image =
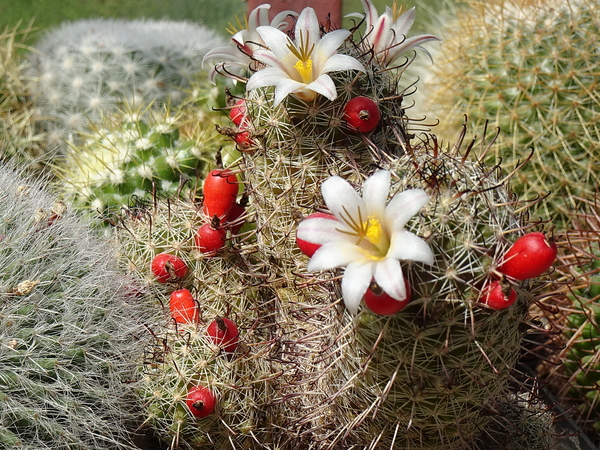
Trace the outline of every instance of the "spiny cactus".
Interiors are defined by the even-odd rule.
[[[435,56],[436,66],[424,69],[423,106],[429,117],[441,120],[444,132],[453,129],[463,114],[468,114],[473,123],[481,124],[489,119],[491,125],[500,127],[503,133],[489,158],[501,158],[509,166],[528,158],[530,151],[535,149],[531,160],[514,178],[513,187],[518,194],[528,197],[547,196],[535,213],[553,219],[557,226],[570,224],[571,213],[581,205],[581,198],[591,199],[600,184],[598,158],[599,147],[597,87],[600,81],[596,63],[599,52],[595,41],[600,29],[600,21],[597,12],[599,6],[597,0],[571,0],[564,2],[546,0],[481,2],[476,0],[468,3],[468,7],[456,10],[456,17],[443,19],[445,26],[440,31],[445,43]]]
[[[207,164],[213,162],[217,151],[236,153],[224,139],[214,132],[215,123],[223,122],[218,114],[208,115],[198,101],[177,108],[171,108],[117,111],[104,119],[102,123],[90,125],[91,131],[79,135],[86,140],[70,146],[63,158],[57,158],[56,165],[62,191],[79,205],[104,214],[129,205],[137,199],[148,198],[153,190],[162,196],[186,195],[196,184],[196,180],[203,178]],[[216,97],[211,96],[211,105]],[[209,99],[202,99],[205,104]]]
[[[257,70],[247,81],[243,104],[247,112],[231,114],[236,126],[219,130],[237,139],[246,132],[241,159],[225,169],[236,173],[250,201],[242,218],[255,226],[234,233],[229,212],[212,214],[215,192],[203,191],[203,205],[171,199],[152,201],[126,211],[120,225],[121,259],[128,269],[144,275],[159,308],[175,290],[189,289],[199,313],[182,322],[173,311],[154,327],[157,344],[149,353],[141,395],[146,401],[149,421],[174,448],[360,449],[391,448],[432,449],[503,448],[498,417],[515,412],[504,424],[521,437],[526,435],[533,448],[543,448],[552,429],[548,419],[531,433],[523,425],[523,398],[513,390],[523,338],[528,328],[529,308],[546,281],[538,278],[549,266],[543,266],[531,279],[503,276],[504,258],[512,242],[534,226],[525,222],[530,203],[517,201],[506,187],[512,175],[482,162],[488,144],[482,141],[482,154],[476,155],[474,142],[464,145],[465,128],[454,146],[443,145],[434,134],[419,132],[407,116],[400,70],[392,71],[393,49],[402,44],[401,27],[411,16],[402,16],[387,33],[381,24],[391,20],[391,10],[378,22],[372,3],[364,1],[368,27],[363,37],[353,40],[351,31],[320,29],[313,9],[307,8],[297,17],[295,32],[288,36],[273,27],[257,27],[264,47],[251,50]],[[236,319],[240,343],[232,353],[215,347],[206,325],[217,315]],[[217,409],[205,417],[194,416],[199,408],[186,402],[196,385],[212,389],[217,398]],[[404,309],[390,315],[376,314],[362,302],[369,292],[404,304]],[[226,233],[220,249],[202,250],[197,234],[208,223],[214,230]],[[180,257],[189,269],[185,276],[177,259],[157,275],[150,262],[164,252]],[[486,289],[499,284],[501,306],[487,306]],[[348,113],[348,100],[363,97],[364,106],[356,116]],[[373,104],[381,115],[374,128],[362,133],[359,127],[373,118]],[[310,261],[301,252],[297,241],[316,246]],[[433,37],[423,36],[407,42],[406,50]],[[330,213],[327,218],[309,216],[316,211]],[[230,175],[219,172],[226,183]]]
[[[140,322],[135,319],[145,316],[132,298],[128,298],[131,283],[117,267],[109,244],[98,239],[87,226],[62,203],[49,194],[41,181],[25,177],[23,171],[3,162],[0,166],[0,339],[0,398],[0,447],[14,449],[118,449],[133,448],[130,432],[135,424],[136,403],[131,383],[136,381],[134,367],[142,355],[143,342]]]
[[[144,107],[154,102],[180,102],[183,98],[183,90],[190,88],[190,83],[201,71],[201,59],[209,49],[220,44],[223,40],[216,33],[203,26],[184,22],[140,20],[131,21],[102,19],[94,19],[64,24],[46,35],[31,54],[28,75],[31,79],[30,87],[32,98],[49,133],[48,140],[50,145],[72,140],[75,132],[86,130],[89,122],[98,122],[103,115],[125,102],[135,108]]]
[[[573,405],[579,422],[598,445],[600,440],[600,364],[598,351],[600,347],[600,220],[597,201],[586,203],[586,210],[578,215],[579,226],[565,234],[560,257],[561,263],[558,268],[565,280],[565,294],[558,304],[565,317],[559,322],[561,333],[556,336],[556,345],[560,350],[548,364],[544,364],[541,369],[560,399],[568,405]]]

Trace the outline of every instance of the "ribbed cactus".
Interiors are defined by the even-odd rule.
[[[116,266],[113,250],[109,243],[98,239],[87,225],[44,189],[42,181],[25,178],[22,170],[3,163],[0,167],[0,189],[2,193],[0,204],[0,330],[0,448],[34,449],[117,449],[132,448],[131,439],[138,410],[133,392],[136,379],[135,366],[141,358],[144,344],[142,322],[145,315],[135,299],[132,281]]]
[[[125,103],[135,108],[145,107],[152,103],[177,103],[183,99],[184,90],[191,88],[191,82],[201,70],[202,57],[210,49],[222,43],[223,39],[214,32],[203,26],[184,22],[137,20],[133,21],[100,19],[67,23],[45,35],[31,54],[29,71],[31,96],[48,132],[48,140],[51,145],[75,139],[75,132],[87,130],[89,122],[99,122],[103,115]]]
[[[162,196],[186,195],[197,187],[196,180],[204,177],[207,163],[213,162],[218,150],[225,146],[224,151],[235,153],[233,147],[215,132],[215,124],[224,120],[217,112],[209,116],[197,101],[180,107],[143,110],[129,110],[115,111],[98,124],[91,124],[89,132],[81,133],[82,142],[71,145],[63,157],[57,158],[56,165],[62,192],[77,204],[101,213],[106,214],[144,198],[149,198],[152,191]],[[211,96],[211,105],[215,100],[215,96]]]
[[[242,158],[214,176],[221,180],[208,182],[198,203],[158,199],[128,209],[120,222],[121,259],[128,269],[144,275],[157,307],[166,309],[164,321],[154,326],[156,341],[143,368],[145,385],[140,391],[148,412],[148,422],[175,448],[359,449],[392,448],[431,449],[508,448],[524,441],[533,448],[546,448],[552,417],[513,388],[520,384],[515,376],[531,305],[541,285],[536,279],[552,262],[524,281],[518,274],[503,276],[510,264],[504,258],[512,242],[531,228],[522,219],[530,204],[516,200],[506,188],[511,176],[483,163],[473,143],[464,144],[465,128],[454,146],[441,143],[434,134],[417,132],[406,112],[406,92],[398,71],[388,70],[399,57],[392,49],[408,50],[435,38],[428,35],[404,39],[413,17],[410,10],[386,30],[381,24],[393,19],[390,9],[380,22],[371,3],[364,0],[367,27],[362,37],[345,30],[320,29],[312,9],[306,8],[297,19],[294,33],[287,36],[273,27],[257,27],[262,47],[252,49],[256,72],[247,81],[243,103],[232,98],[234,127],[219,129],[239,142]],[[237,323],[239,344],[230,351],[210,338],[211,321],[225,316]],[[233,173],[250,201],[240,219],[254,225],[234,231],[233,211],[241,189],[231,189]],[[192,293],[189,308],[199,310],[183,321],[173,296],[183,288]],[[205,402],[194,403],[196,388],[212,390],[218,406],[200,418]],[[367,296],[405,307],[391,315],[376,314],[377,306],[367,306]],[[499,285],[498,306],[485,293]],[[178,256],[157,272],[154,262]],[[208,228],[215,237],[211,249],[202,231]],[[527,427],[523,420],[529,412],[539,426]],[[347,106],[358,97],[358,109]]]
[[[585,211],[578,215],[580,225],[567,233],[560,257],[561,263],[558,268],[565,278],[565,301],[557,302],[561,309],[563,318],[559,323],[561,332],[556,338],[556,347],[560,349],[558,355],[542,368],[557,396],[567,405],[572,406],[579,422],[596,444],[600,443],[600,363],[599,359],[600,341],[600,219],[595,202],[589,202]]]
[[[456,9],[456,17],[443,19],[444,26],[440,31],[445,43],[435,57],[435,67],[426,67],[422,74],[426,81],[422,87],[424,103],[420,105],[430,118],[441,120],[444,131],[454,129],[463,114],[468,114],[472,122],[481,125],[488,119],[491,126],[498,126],[503,131],[489,159],[502,158],[506,165],[511,166],[528,159],[530,152],[534,150],[531,160],[513,179],[515,192],[526,197],[546,196],[534,213],[553,219],[557,225],[570,223],[571,212],[579,208],[582,198],[590,199],[600,183],[598,116],[599,101],[596,93],[600,78],[597,70],[598,48],[596,38],[600,30],[597,0],[571,0],[560,2],[549,0],[514,1],[504,0],[485,2],[474,0],[466,8]]]

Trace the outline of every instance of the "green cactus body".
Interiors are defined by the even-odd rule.
[[[503,131],[489,158],[502,158],[505,164],[514,165],[527,159],[532,148],[533,156],[513,180],[513,188],[518,194],[530,198],[545,197],[537,209],[539,215],[553,219],[556,225],[569,224],[573,216],[570,212],[581,207],[580,197],[590,199],[600,182],[598,175],[598,100],[595,92],[600,80],[596,69],[597,49],[595,38],[599,33],[598,2],[573,0],[561,3],[552,0],[524,1],[499,0],[492,2],[472,2],[467,9],[457,10],[455,19],[448,22],[442,53],[435,56],[435,67],[424,77],[429,80],[422,88],[428,95],[423,106],[438,117],[445,129],[452,129],[465,113],[479,126],[488,120]]]
[[[514,376],[528,317],[528,309],[538,292],[539,282],[505,280],[519,294],[516,304],[500,311],[478,303],[484,287],[502,277],[497,268],[514,238],[528,228],[520,214],[531,206],[512,197],[506,187],[510,177],[474,155],[473,144],[462,150],[465,129],[455,147],[443,147],[432,133],[415,135],[403,106],[406,93],[400,86],[399,71],[379,66],[365,40],[355,43],[348,41],[339,52],[358,59],[365,71],[341,70],[328,74],[337,91],[329,97],[301,90],[276,101],[280,86],[258,86],[245,92],[248,121],[237,128],[220,128],[222,134],[232,136],[247,131],[253,143],[242,149],[240,160],[228,166],[242,177],[250,202],[246,211],[255,226],[244,233],[229,236],[227,246],[215,256],[202,255],[193,246],[195,230],[210,219],[199,212],[201,206],[173,200],[150,202],[147,208],[127,211],[123,219],[122,258],[131,270],[145,273],[150,288],[164,304],[169,291],[183,285],[196,294],[203,318],[180,337],[185,327],[156,327],[157,344],[163,351],[154,351],[142,393],[150,410],[149,418],[172,443],[193,448],[254,448],[311,450],[400,448],[425,449],[503,448],[496,415],[510,408],[523,412],[522,398],[513,392]],[[388,169],[392,183],[386,202],[395,194],[414,188],[427,195],[428,202],[405,226],[433,252],[433,263],[398,258],[412,290],[412,300],[402,311],[390,316],[378,316],[362,305],[354,315],[345,299],[341,269],[307,273],[307,259],[296,246],[296,232],[305,215],[326,210],[322,182],[336,175],[356,189],[382,169]],[[241,346],[228,360],[213,352],[204,338],[197,335],[211,318],[226,313],[240,323]],[[214,386],[223,400],[215,414],[196,422],[182,403],[182,393],[193,382]],[[177,254],[187,262],[191,274],[175,286],[158,285],[149,273],[149,263],[156,254],[166,251]],[[378,105],[382,118],[374,129],[364,133],[353,131],[343,116],[347,100],[359,95]],[[370,232],[381,235],[384,226],[377,218],[352,216],[348,210],[336,213],[337,221],[346,213],[374,246]],[[305,55],[293,67],[306,76],[309,58]],[[529,435],[539,448],[545,435],[537,429]],[[522,415],[515,413],[516,428],[526,434]],[[310,10],[296,22],[308,26]],[[251,373],[256,391],[245,391]],[[541,421],[541,428],[551,433],[550,423]],[[312,28],[298,40],[307,43]]]
[[[214,131],[213,121],[205,115],[198,117],[188,109],[171,110],[167,109],[161,112],[152,110],[145,113],[126,112],[116,113],[93,131],[82,135],[87,138],[81,145],[73,145],[57,163],[63,190],[66,196],[81,206],[103,213],[107,213],[129,205],[137,199],[148,198],[153,191],[163,196],[187,195],[196,189],[196,179],[202,179],[208,163],[212,162],[222,140]]]
[[[128,430],[136,421],[135,399],[131,382],[135,381],[135,361],[142,356],[143,345],[139,340],[141,325],[131,317],[143,320],[144,314],[126,294],[129,283],[121,270],[117,269],[110,244],[98,239],[88,226],[45,190],[42,182],[25,177],[22,171],[4,163],[0,167],[0,183],[2,194],[0,202],[0,343],[0,382],[2,394],[0,409],[0,448],[52,449],[117,449],[134,448]]]

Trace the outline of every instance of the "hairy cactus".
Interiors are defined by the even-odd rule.
[[[530,317],[529,306],[542,293],[544,265],[534,277],[503,276],[511,243],[534,226],[525,222],[530,203],[517,201],[506,187],[512,175],[482,161],[489,144],[481,140],[482,152],[477,156],[474,141],[465,145],[465,127],[455,145],[442,144],[434,134],[419,132],[407,114],[405,101],[410,90],[401,85],[401,70],[392,70],[401,53],[436,38],[427,35],[404,39],[413,11],[406,12],[390,30],[381,29],[371,2],[364,0],[367,28],[363,33],[321,28],[309,7],[298,16],[294,33],[287,35],[273,27],[257,27],[252,46],[236,41],[239,51],[251,52],[254,74],[247,80],[245,96],[231,101],[233,127],[220,127],[220,132],[235,139],[243,155],[226,169],[236,175],[250,202],[239,220],[253,223],[238,231],[232,219],[234,196],[224,214],[213,212],[231,174],[220,171],[222,191],[205,184],[201,204],[174,199],[156,200],[128,209],[120,222],[121,259],[128,269],[144,275],[157,307],[170,305],[163,322],[155,325],[156,345],[149,350],[142,390],[149,421],[173,448],[359,449],[392,448],[430,449],[505,448],[503,427],[533,448],[544,448],[552,431],[551,417],[512,389],[519,384],[517,364]],[[239,343],[232,351],[210,339],[211,320],[225,315],[237,323]],[[174,308],[173,291],[190,290],[194,312],[184,320]],[[195,387],[210,388],[218,400],[216,409],[199,414],[205,403],[193,403]],[[365,300],[372,294],[402,305],[394,314],[379,314]],[[180,258],[189,269],[184,276],[180,260],[156,272],[156,257],[166,253]],[[208,225],[219,239],[213,249],[201,241],[202,231]],[[500,285],[499,306],[483,294],[494,285]],[[540,427],[522,425],[529,406]],[[221,49],[230,59],[216,70],[227,74],[232,55]],[[358,113],[347,105],[359,98]],[[312,247],[310,260],[302,254]]]
[[[0,391],[0,447],[24,449],[119,449],[132,448],[130,431],[137,411],[131,383],[135,380],[135,364],[142,357],[141,325],[135,318],[144,316],[129,296],[130,283],[114,263],[115,259],[107,242],[100,241],[85,224],[45,190],[41,181],[23,177],[23,171],[3,163],[0,167],[0,301]]]
[[[38,44],[35,51],[31,53],[29,71],[31,96],[48,132],[48,143],[54,144],[73,140],[76,131],[85,131],[89,122],[99,122],[102,116],[126,102],[134,108],[141,108],[153,103],[177,103],[183,99],[183,90],[191,88],[191,82],[201,71],[201,61],[204,54],[211,48],[222,43],[222,38],[204,26],[183,22],[138,20],[134,21],[96,19],[68,23],[48,33]]]
[[[572,216],[570,212],[578,209],[582,198],[591,199],[600,182],[598,161],[599,143],[596,85],[600,82],[595,62],[599,54],[595,37],[599,34],[598,1],[572,0],[564,2],[549,0],[481,2],[474,0],[467,8],[456,10],[456,17],[445,20],[441,32],[445,44],[435,56],[435,67],[425,69],[423,91],[428,96],[421,105],[431,118],[440,118],[444,130],[453,129],[463,114],[468,114],[472,122],[479,124],[489,120],[491,125],[500,127],[502,131],[494,152],[490,152],[490,160],[500,158],[510,166],[526,160],[533,148],[532,160],[514,177],[513,186],[517,194],[532,198],[536,196],[545,197],[535,212],[543,217],[552,217],[558,227],[563,222],[567,228]]]

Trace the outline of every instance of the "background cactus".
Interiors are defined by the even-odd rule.
[[[136,363],[141,359],[144,343],[142,321],[148,319],[134,295],[132,279],[116,266],[112,246],[96,237],[89,227],[44,188],[43,181],[25,177],[23,171],[3,162],[0,168],[0,183],[2,194],[0,205],[0,278],[1,318],[0,379],[2,403],[0,410],[0,446],[4,448],[51,449],[117,449],[132,448],[131,440],[138,408],[133,393]]]
[[[531,160],[513,179],[514,190],[520,195],[530,198],[537,196],[545,197],[533,213],[553,220],[557,226],[564,223],[567,228],[573,212],[579,208],[582,198],[591,199],[600,182],[598,175],[598,99],[595,93],[599,80],[596,64],[598,49],[594,39],[599,33],[598,3],[594,0],[571,0],[564,2],[549,0],[516,1],[499,0],[491,2],[470,1],[466,8],[456,9],[455,18],[444,18],[440,33],[445,43],[434,57],[435,65],[420,71],[425,80],[421,106],[429,118],[442,120],[440,131],[453,130],[464,113],[478,126],[489,120],[491,126],[498,126],[502,131],[493,151],[489,153],[489,162],[501,158],[508,167],[528,159],[531,148],[535,149]]]
[[[202,56],[211,48],[223,42],[223,38],[204,26],[183,22],[138,20],[134,21],[99,19],[67,23],[47,33],[39,42],[29,58],[31,68],[28,72],[31,95],[48,136],[50,146],[75,139],[75,132],[86,130],[89,122],[99,122],[103,115],[125,103],[135,109],[145,107],[152,103],[177,103],[184,99],[184,90],[191,88],[191,82],[201,70]]]
[[[552,431],[551,418],[524,393],[514,392],[519,383],[517,364],[530,317],[528,309],[543,287],[545,280],[506,280],[519,296],[515,305],[499,311],[478,303],[482,289],[500,275],[498,268],[511,242],[533,226],[524,222],[530,203],[516,201],[506,187],[512,176],[482,162],[488,144],[481,142],[482,153],[475,155],[474,142],[464,145],[465,128],[454,146],[440,143],[435,135],[423,132],[406,114],[407,89],[401,84],[401,71],[386,70],[372,57],[367,39],[355,38],[339,50],[361,61],[366,73],[341,70],[330,75],[338,93],[334,99],[288,95],[277,106],[273,87],[259,87],[244,94],[248,119],[220,132],[229,136],[249,135],[240,160],[228,166],[237,173],[250,200],[244,218],[255,225],[235,234],[227,227],[227,244],[215,255],[200,252],[194,241],[198,228],[211,220],[197,203],[175,199],[156,200],[127,209],[120,222],[121,261],[128,270],[143,274],[159,308],[174,289],[187,288],[194,294],[201,313],[197,323],[175,324],[166,311],[164,321],[154,327],[156,341],[143,368],[144,384],[140,391],[148,412],[148,421],[173,448],[253,448],[284,449],[383,448],[448,449],[508,447],[502,429],[510,428],[511,444],[521,437],[534,448],[544,448]],[[321,183],[332,175],[340,175],[359,189],[366,177],[383,168],[392,171],[391,196],[410,188],[422,188],[432,199],[406,226],[428,243],[436,257],[433,265],[402,260],[403,270],[414,293],[408,306],[393,316],[378,316],[363,306],[355,316],[342,306],[338,270],[314,274],[306,271],[307,258],[296,248],[295,236],[299,221],[310,213],[325,209],[320,191]],[[356,132],[343,117],[348,99],[364,95],[382,111],[378,127],[367,133]],[[217,350],[205,334],[207,323],[219,314],[235,318],[240,331],[240,346],[231,354]],[[149,262],[163,251],[181,257],[189,267],[188,277],[161,285],[152,274]],[[191,386],[200,383],[215,389],[219,399],[216,413],[197,420],[184,402]],[[530,411],[539,427],[523,427],[523,418]]]
[[[148,198],[153,191],[162,196],[185,196],[197,187],[197,180],[203,179],[208,163],[214,162],[215,154],[224,147],[223,153],[236,153],[232,145],[215,132],[215,124],[222,123],[223,119],[220,114],[206,112],[217,102],[216,95],[210,95],[210,91],[198,90],[199,96],[177,107],[172,107],[120,110],[107,115],[101,123],[90,125],[90,131],[80,134],[80,142],[72,144],[65,152],[64,156],[56,159],[56,168],[61,189],[66,197],[79,205],[108,216],[115,210],[134,203],[139,199]]]

